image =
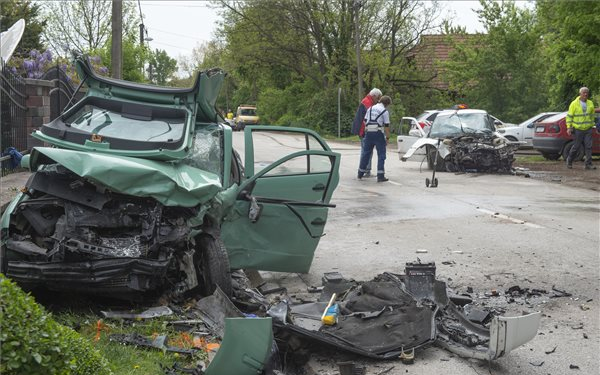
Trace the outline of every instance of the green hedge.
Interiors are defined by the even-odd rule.
[[[107,362],[91,344],[70,328],[58,324],[30,295],[26,294],[15,284],[0,273],[0,345],[1,351],[0,374],[26,375],[35,374],[96,375],[112,374]]]

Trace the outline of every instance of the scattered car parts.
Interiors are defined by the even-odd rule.
[[[435,279],[435,263],[407,263],[404,276],[385,272],[369,282],[357,283],[345,291],[337,301],[340,307],[337,324],[332,326],[320,324],[321,313],[328,303],[320,302],[295,305],[283,300],[267,312],[274,320],[276,335],[293,334],[323,343],[350,352],[372,358],[385,359],[398,358],[402,354],[425,345],[433,343],[463,357],[493,360],[505,355],[517,347],[531,340],[536,336],[541,316],[539,312],[514,317],[492,316],[488,325],[474,323],[463,313],[462,308],[454,304],[448,296],[445,283]]]

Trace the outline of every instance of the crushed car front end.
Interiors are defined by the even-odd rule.
[[[89,86],[86,96],[63,114],[34,133],[34,137],[54,147],[36,147],[21,163],[33,172],[23,190],[8,207],[2,218],[2,248],[0,260],[1,271],[27,289],[42,287],[53,290],[82,291],[126,298],[146,293],[158,294],[165,292],[175,296],[200,288],[210,294],[218,280],[224,280],[222,289],[229,291],[229,266],[225,249],[216,233],[227,195],[223,193],[223,173],[222,126],[216,124],[215,101],[224,73],[216,70],[201,73],[193,87],[185,89],[163,88],[98,77],[84,57],[76,61],[80,77]]]

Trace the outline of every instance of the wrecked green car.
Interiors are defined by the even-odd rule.
[[[289,272],[307,272],[327,220],[330,199],[338,183],[340,155],[333,152],[319,135],[310,130],[267,126],[250,126],[245,128],[243,160],[232,146],[232,130],[218,114],[214,104],[225,76],[223,71],[214,69],[201,72],[192,87],[186,89],[151,86],[98,76],[85,58],[78,58],[76,64],[81,81],[88,86],[86,95],[59,117],[42,127],[32,135],[50,147],[34,147],[21,163],[33,172],[24,189],[10,204],[2,217],[1,271],[27,289],[43,287],[53,290],[84,291],[129,298],[141,294],[181,296],[189,292],[212,293],[217,284],[227,295],[232,291],[230,269],[250,269]],[[301,138],[303,147],[273,160],[257,160],[254,143],[257,137],[266,136]]]

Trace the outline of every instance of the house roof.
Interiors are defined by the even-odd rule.
[[[408,59],[414,63],[417,68],[430,74],[434,77],[431,82],[433,87],[444,90],[448,89],[448,83],[445,79],[443,73],[447,70],[442,64],[449,60],[450,56],[456,45],[474,41],[482,37],[483,34],[442,34],[440,35],[422,35],[418,44],[413,47],[407,54]]]

